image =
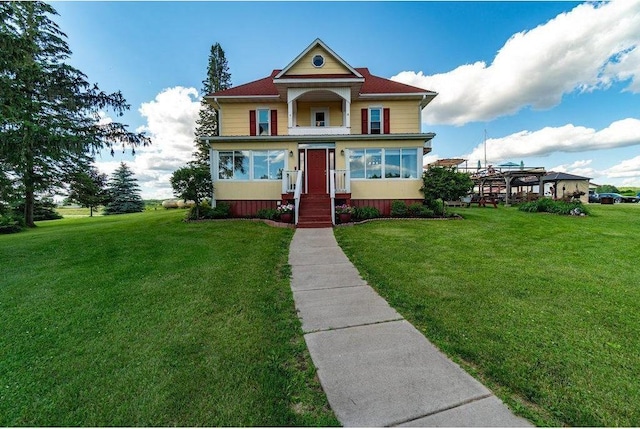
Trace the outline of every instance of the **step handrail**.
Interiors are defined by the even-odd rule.
[[[335,178],[336,170],[330,170],[330,190],[331,208],[331,212],[332,224],[334,225],[336,224],[335,215],[335,195],[336,191],[335,186]]]
[[[302,186],[303,170],[298,170],[298,173],[296,179],[294,198],[295,207],[294,214],[295,217],[294,222],[296,226],[298,224],[299,212],[300,201]]]

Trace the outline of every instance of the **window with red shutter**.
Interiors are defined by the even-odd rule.
[[[383,113],[383,133],[386,134],[390,134],[390,108],[384,108]]]
[[[256,134],[256,111],[254,110],[250,110],[249,113],[249,121],[250,131],[249,135],[251,136],[255,136]]]
[[[271,134],[272,136],[276,136],[278,135],[277,130],[277,110],[271,110],[271,115],[270,113],[271,119],[270,127],[271,129]]]
[[[366,109],[361,109],[361,118],[362,134],[368,134],[368,109],[364,108]]]

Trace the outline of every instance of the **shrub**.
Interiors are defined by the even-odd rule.
[[[20,218],[15,218],[10,215],[0,215],[0,234],[7,234],[19,232],[23,229],[24,225],[23,226],[24,221]]]
[[[371,206],[365,206],[361,207],[355,207],[353,217],[360,220],[379,218],[381,215],[380,211],[376,208]]]
[[[415,217],[425,218],[434,217],[435,211],[427,207],[421,203],[413,203],[408,206],[408,212],[410,216]]]
[[[524,203],[518,206],[518,210],[526,212],[544,212],[563,215],[580,215],[583,213],[586,215],[590,214],[589,210],[579,201],[568,202],[559,200],[555,201],[549,198],[543,198],[535,201]]]
[[[217,204],[215,208],[210,207],[208,204],[204,204],[199,207],[197,206],[191,207],[188,212],[186,218],[187,220],[210,219],[222,219],[231,217],[231,204],[222,202]]]
[[[274,220],[278,214],[277,210],[273,209],[264,208],[257,211],[256,217],[261,219],[265,219]]]
[[[426,205],[429,209],[433,211],[435,217],[436,216],[444,216],[445,212],[445,206],[443,201],[441,200],[435,199],[437,200],[429,200],[425,201]]]
[[[407,216],[407,214],[408,210],[407,205],[404,201],[396,200],[392,202],[391,207],[391,216],[394,217],[403,217]]]

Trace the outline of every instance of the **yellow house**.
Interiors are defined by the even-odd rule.
[[[374,206],[388,216],[392,200],[402,200],[408,203],[424,200],[421,192],[422,156],[431,150],[431,141],[435,133],[421,133],[421,111],[438,94],[373,75],[365,68],[353,68],[320,40],[318,38],[283,69],[273,71],[268,77],[205,96],[218,112],[219,124],[218,135],[201,137],[211,145],[211,165],[215,201],[231,203],[233,216],[253,216],[260,208],[275,208],[281,201],[296,204],[295,221],[298,227],[323,227],[335,223],[333,207],[337,204],[347,203],[356,206]]]

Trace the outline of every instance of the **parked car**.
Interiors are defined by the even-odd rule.
[[[599,194],[595,193],[595,191],[591,190],[589,191],[588,202],[591,203],[596,203],[600,202]]]
[[[600,200],[607,197],[613,198],[614,203],[637,203],[640,201],[640,197],[636,196],[624,196],[620,194],[616,193],[601,193],[599,194],[598,195]]]

